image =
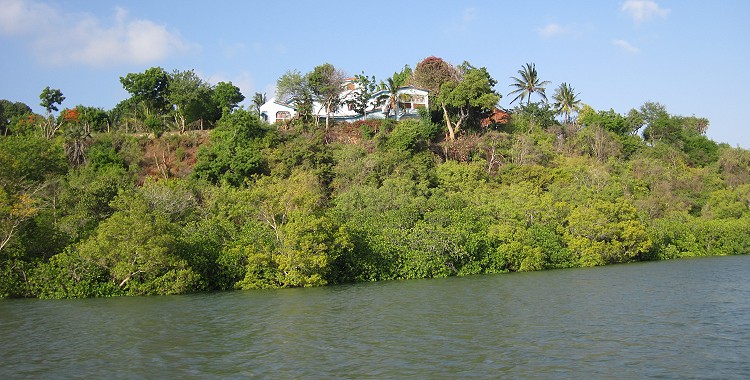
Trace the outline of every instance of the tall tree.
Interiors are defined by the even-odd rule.
[[[665,106],[657,102],[646,102],[640,107],[639,112],[640,117],[644,124],[643,137],[648,141],[653,142],[665,139],[674,139],[680,129],[680,125],[675,121],[667,111]]]
[[[305,119],[312,115],[312,93],[306,77],[301,74],[298,70],[288,71],[277,80],[276,100],[289,104],[295,108],[297,112],[297,117]]]
[[[9,127],[13,119],[26,114],[30,114],[32,111],[29,106],[21,102],[15,102],[15,103],[5,99],[0,99],[0,135],[8,135],[9,131]]]
[[[381,105],[383,100],[385,102],[385,117],[388,118],[392,110],[397,114],[398,98],[398,90],[399,86],[396,84],[396,80],[392,77],[391,78],[387,78],[386,82],[382,85],[387,92],[387,93],[378,98]]]
[[[496,82],[489,74],[485,68],[477,69],[469,66],[459,82],[450,81],[446,82],[442,85],[438,100],[443,108],[445,121],[449,132],[449,139],[455,140],[456,134],[469,118],[491,111],[500,100],[500,96],[492,89]]]
[[[571,116],[572,113],[580,111],[582,104],[581,100],[579,99],[572,86],[571,86],[564,81],[555,91],[553,95],[554,104],[558,114],[564,115],[564,121],[566,124],[570,124],[572,119]]]
[[[65,99],[65,97],[59,89],[52,89],[48,86],[40,93],[41,104],[46,110],[47,114],[51,114],[52,111],[58,111],[57,105],[60,105]]]
[[[54,111],[58,111],[58,107],[65,99],[65,97],[59,89],[52,89],[48,86],[41,92],[40,97],[41,100],[40,105],[45,108],[47,114],[46,119],[42,122],[41,126],[44,137],[51,140],[62,125],[62,121],[56,121],[51,114]]]
[[[132,97],[120,101],[114,108],[108,111],[109,117],[112,121],[112,124],[118,128],[122,128],[125,133],[133,132],[137,131],[142,124],[139,121],[139,115],[144,114],[145,105]]]
[[[412,75],[412,83],[418,87],[430,91],[430,96],[437,98],[440,93],[442,85],[447,82],[458,82],[460,72],[452,65],[440,58],[434,56],[430,56],[419,62],[416,67]]]
[[[207,114],[207,110],[213,106],[211,94],[212,90],[209,84],[203,81],[193,70],[183,71],[179,71],[175,70],[169,77],[166,98],[173,106],[172,113],[175,119],[175,122],[179,125],[181,133],[185,132],[187,122],[199,119],[201,115]]]
[[[222,112],[226,109],[230,112],[234,110],[245,98],[238,87],[233,85],[232,82],[219,82],[213,89],[212,97]]]
[[[266,93],[262,93],[256,92],[254,95],[252,100],[256,113],[260,114],[260,107],[267,102],[267,100]]]
[[[120,79],[124,89],[130,93],[136,102],[143,103],[145,106],[146,116],[150,115],[154,113],[161,114],[166,111],[169,103],[167,96],[169,75],[165,70],[160,67],[151,67],[143,73],[130,73]]]
[[[448,83],[457,84],[461,79],[461,72],[452,65],[440,58],[434,56],[430,56],[419,62],[416,67],[412,75],[412,83],[418,87],[422,88],[430,92],[430,97],[439,101],[431,103],[431,108],[438,104],[442,110],[445,123],[448,127],[449,131],[453,130],[449,116],[447,98],[441,96],[442,88]],[[447,88],[452,88],[450,84]]]
[[[83,124],[92,131],[101,132],[109,132],[110,122],[110,118],[107,112],[100,108],[80,105],[75,107],[78,113],[78,121]]]
[[[370,101],[377,88],[374,76],[368,77],[364,73],[356,75],[354,80],[355,88],[351,90],[352,96],[347,102],[351,109],[359,114],[364,116],[364,119],[367,119],[367,113],[370,106]]]
[[[641,106],[639,110],[645,124],[649,125],[656,120],[669,118],[670,114],[667,112],[666,108],[663,104],[656,102],[646,102]]]
[[[510,95],[519,94],[510,102],[513,103],[520,98],[522,103],[525,97],[527,100],[527,105],[530,104],[531,95],[534,94],[540,95],[546,104],[547,98],[545,92],[545,86],[551,82],[547,81],[542,81],[539,79],[535,64],[531,63],[527,63],[518,72],[521,77],[511,77],[515,82],[509,86],[516,88],[508,94]]]
[[[330,122],[330,115],[337,111],[340,104],[340,96],[344,89],[345,74],[341,70],[337,69],[329,63],[325,63],[314,68],[312,72],[307,75],[310,88],[316,99],[321,103],[322,107],[326,114],[326,130],[329,126]]]
[[[413,73],[411,68],[408,64],[399,72],[394,72],[392,77],[394,82],[397,87],[405,86],[411,81]]]

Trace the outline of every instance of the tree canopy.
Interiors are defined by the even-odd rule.
[[[165,70],[160,67],[152,67],[141,73],[130,73],[123,77],[120,77],[120,81],[126,91],[130,93],[135,101],[144,105],[146,114],[160,114],[166,111],[169,104],[168,97],[168,89],[169,75]]]
[[[337,69],[329,63],[325,63],[314,68],[312,72],[308,73],[307,78],[310,88],[314,96],[322,105],[326,114],[326,122],[325,127],[329,129],[330,123],[330,115],[336,111],[340,105],[340,95],[344,92],[343,84],[344,86],[345,75],[341,70]]]
[[[415,86],[428,90],[433,97],[439,97],[443,83],[458,81],[460,73],[455,67],[442,59],[434,56],[429,56],[418,63],[412,75],[412,81]]]
[[[52,89],[48,86],[41,91],[40,97],[41,101],[40,105],[45,108],[45,109],[49,115],[53,111],[57,111],[59,110],[57,106],[61,104],[66,99],[62,92],[58,89]]]
[[[437,100],[442,104],[444,116],[451,140],[455,140],[456,134],[467,121],[478,123],[480,118],[493,110],[502,96],[495,92],[493,88],[496,82],[490,75],[485,68],[478,68],[469,67],[463,72],[458,81],[450,81],[443,83]]]

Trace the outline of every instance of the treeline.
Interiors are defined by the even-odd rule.
[[[179,293],[202,291],[324,285],[341,283],[565,268],[705,255],[747,254],[750,250],[750,151],[713,142],[704,136],[707,120],[669,114],[660,103],[648,103],[623,115],[610,111],[597,111],[578,103],[566,113],[558,102],[530,102],[531,91],[507,117],[493,119],[489,103],[459,100],[473,88],[485,88],[486,70],[464,65],[459,73],[443,80],[443,95],[420,120],[371,120],[322,126],[304,119],[280,126],[262,123],[254,110],[226,106],[193,161],[188,151],[202,131],[147,137],[125,132],[123,123],[87,132],[78,106],[75,115],[62,111],[57,118],[28,114],[6,119],[0,145],[0,289],[1,296],[54,298]],[[143,176],[149,148],[160,143],[175,143],[168,153],[175,161],[193,169],[185,176],[164,169],[157,175]],[[142,105],[137,125],[156,113],[153,107]],[[181,119],[172,117],[172,128],[181,130]],[[42,124],[55,125],[61,124],[52,134]],[[521,71],[530,75],[536,69],[529,65]],[[430,59],[432,67],[444,64]]]

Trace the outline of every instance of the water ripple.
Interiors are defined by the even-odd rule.
[[[173,378],[177,377],[268,378],[663,378],[668,379],[713,378],[750,378],[750,256],[688,260],[520,274],[373,283],[310,289],[290,289],[177,296],[56,301],[12,300],[0,302],[0,378]]]

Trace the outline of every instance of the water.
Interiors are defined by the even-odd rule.
[[[518,274],[386,282],[307,289],[290,289],[179,296],[50,301],[44,300],[9,300],[0,302],[0,378],[270,378],[675,378],[750,378],[750,256],[697,259]]]

